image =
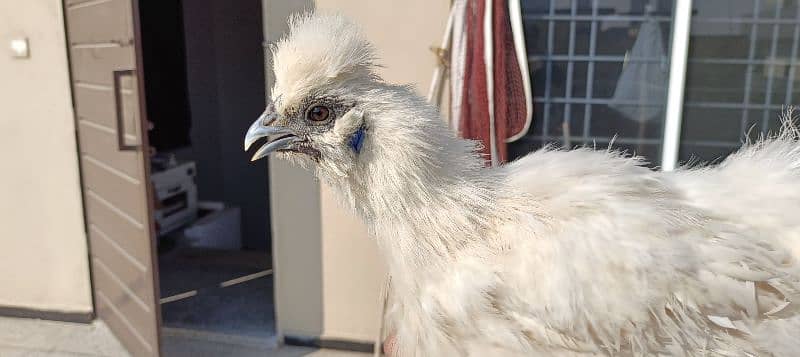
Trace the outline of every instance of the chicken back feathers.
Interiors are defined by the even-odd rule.
[[[339,193],[344,204],[362,217],[375,237],[393,279],[387,328],[395,332],[399,356],[481,356],[706,355],[729,356],[761,355],[790,356],[800,352],[799,281],[800,234],[800,146],[789,115],[780,134],[749,143],[717,166],[684,167],[675,172],[657,172],[645,167],[641,159],[610,150],[577,149],[569,151],[545,148],[499,168],[486,168],[474,142],[456,137],[441,120],[438,112],[410,88],[382,82],[376,71],[374,50],[352,24],[336,15],[306,15],[293,20],[291,33],[273,49],[276,59],[274,96],[298,103],[311,94],[334,96],[355,106],[360,120],[340,125],[334,122],[331,134],[320,134],[319,155],[313,163],[289,152],[283,156],[315,167],[317,175]],[[364,141],[358,153],[348,149],[346,133],[362,127]]]

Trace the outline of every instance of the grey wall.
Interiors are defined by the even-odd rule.
[[[178,157],[197,161],[197,181],[200,199],[222,201],[242,207],[242,229],[244,247],[249,249],[268,250],[270,246],[269,231],[268,183],[266,160],[250,164],[248,155],[242,151],[243,135],[249,125],[262,112],[265,105],[262,39],[261,2],[257,0],[185,0],[183,4],[186,45],[188,91],[192,115],[192,147],[181,151]]]

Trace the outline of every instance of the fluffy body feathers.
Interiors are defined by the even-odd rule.
[[[375,75],[374,51],[356,27],[337,15],[306,15],[293,19],[290,35],[274,48],[276,84],[272,95],[278,112],[288,118],[309,96],[353,104],[324,130],[310,131],[305,140],[321,154],[315,158],[289,151],[278,155],[314,168],[319,177],[339,192],[344,202],[362,217],[376,238],[393,279],[388,328],[396,332],[399,356],[481,356],[708,355],[731,356],[760,355],[789,356],[800,350],[800,343],[794,337],[800,330],[794,299],[798,289],[800,241],[800,151],[796,131],[788,127],[779,135],[746,145],[741,151],[714,167],[685,168],[673,173],[655,172],[643,166],[640,159],[611,151],[542,149],[500,168],[484,168],[484,159],[475,153],[476,143],[456,137],[443,123],[438,112],[408,87],[386,84]],[[366,128],[362,151],[354,152],[347,144],[353,131]],[[283,118],[287,126],[302,124]]]

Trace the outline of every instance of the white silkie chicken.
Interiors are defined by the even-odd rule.
[[[388,321],[390,330],[395,332],[398,356],[554,356],[633,355],[800,356],[800,319],[792,299],[797,298],[800,249],[800,150],[796,132],[787,122],[783,134],[750,144],[715,167],[683,169],[673,173],[656,172],[642,166],[642,160],[611,151],[542,149],[499,168],[484,168],[484,158],[475,153],[477,143],[456,137],[442,121],[436,109],[408,87],[384,83],[376,73],[375,52],[355,25],[336,15],[304,15],[291,20],[291,33],[273,48],[275,81],[270,105],[246,134],[245,149],[266,136],[267,140],[253,156],[254,160],[275,152],[279,156],[314,168],[317,176],[339,192],[344,202],[362,217],[377,240],[393,280]]]

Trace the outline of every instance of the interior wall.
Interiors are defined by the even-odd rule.
[[[191,147],[178,152],[180,158],[195,160],[197,165],[197,181],[200,200],[222,201],[241,207],[243,244],[246,249],[268,250],[270,246],[269,233],[268,178],[265,160],[251,163],[247,154],[242,151],[242,140],[247,128],[265,108],[264,75],[262,41],[261,4],[259,0],[192,0],[183,2],[189,100],[192,114]]]
[[[62,8],[59,0],[19,1],[0,0],[0,115],[0,161],[3,167],[0,177],[0,266],[0,306],[69,312],[88,313],[92,310],[87,244],[84,228],[74,121],[73,117]],[[27,36],[31,50],[29,59],[12,59],[8,49],[10,39]]]
[[[371,343],[377,333],[379,324],[379,296],[385,273],[375,242],[368,234],[363,224],[346,209],[340,206],[339,201],[330,188],[314,180],[311,173],[292,167],[280,160],[271,159],[272,207],[276,292],[276,309],[278,328],[284,335],[301,335]],[[406,0],[401,2],[388,0],[363,1],[355,0],[316,0],[313,4],[318,11],[340,12],[360,24],[368,38],[375,44],[382,66],[380,73],[387,81],[415,85],[421,94],[426,93],[436,62],[435,57],[429,48],[438,45],[443,34],[449,9],[449,1]],[[313,8],[306,1],[264,0],[265,36],[272,43],[286,30],[286,18],[289,13]],[[318,194],[317,199],[308,197],[309,192]]]

